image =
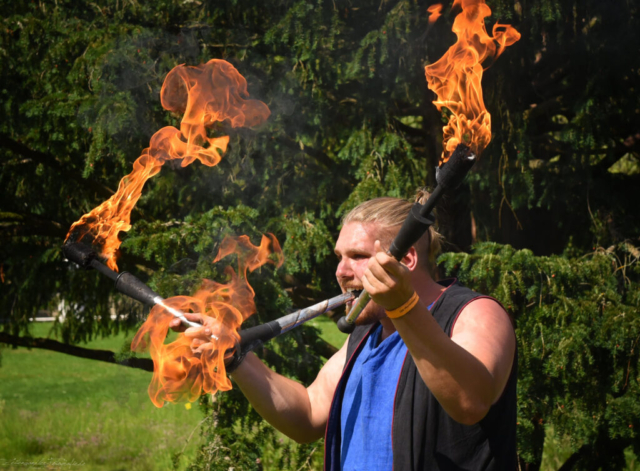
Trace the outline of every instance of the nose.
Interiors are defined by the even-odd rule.
[[[344,256],[338,264],[336,271],[336,277],[338,280],[345,279],[353,277],[353,271],[350,263],[348,258]]]

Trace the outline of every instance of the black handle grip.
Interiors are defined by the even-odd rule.
[[[424,206],[419,203],[415,203],[412,207],[410,213],[405,220],[389,249],[390,254],[399,261],[403,258],[412,246],[416,243],[435,221],[435,218],[432,212],[428,217],[421,216],[421,210]]]
[[[69,260],[77,264],[81,267],[86,269],[90,268],[90,264],[97,256],[96,252],[91,247],[79,242],[68,242],[63,245],[62,250],[64,256]]]
[[[466,145],[459,144],[447,162],[437,169],[436,178],[438,184],[424,205],[415,203],[390,247],[389,253],[400,262],[408,251],[422,236],[435,221],[432,212],[446,190],[457,187],[464,179],[466,175],[475,162],[475,157]]]
[[[436,180],[438,185],[444,189],[454,188],[460,185],[476,160],[476,156],[472,154],[470,148],[463,144],[459,144],[454,151],[446,163],[442,164],[436,171]]]
[[[117,278],[115,284],[116,290],[147,305],[152,306],[156,304],[155,300],[159,295],[135,276],[127,272],[122,272]]]
[[[270,321],[270,322],[246,329],[239,332],[240,338],[240,350],[241,350],[248,345],[258,340],[265,342],[277,336],[281,333],[282,329],[280,325],[277,321]]]

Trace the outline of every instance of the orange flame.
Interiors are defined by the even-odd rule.
[[[436,22],[439,17],[441,16],[441,12],[443,7],[442,4],[433,4],[427,8],[427,10],[430,14],[429,18],[428,19],[429,25],[431,25]]]
[[[520,33],[510,26],[496,23],[493,28],[492,36],[488,35],[483,18],[490,16],[492,10],[481,0],[455,0],[454,5],[463,9],[455,18],[452,30],[457,36],[457,42],[435,63],[425,67],[426,78],[430,89],[436,93],[437,99],[434,103],[440,111],[444,106],[452,113],[447,124],[444,128],[443,151],[441,163],[446,162],[459,143],[467,144],[475,154],[481,153],[491,140],[491,117],[484,105],[481,84],[484,63],[489,59],[495,60],[506,48],[520,39]]]
[[[141,194],[145,182],[159,172],[164,163],[170,160],[182,159],[181,166],[185,167],[197,159],[206,166],[215,166],[221,159],[220,152],[225,152],[229,141],[229,136],[208,137],[206,130],[216,123],[228,120],[232,127],[256,126],[264,122],[271,115],[268,107],[261,101],[248,99],[247,82],[233,66],[224,60],[213,59],[205,64],[196,67],[180,65],[171,70],[165,79],[161,92],[161,103],[166,110],[184,113],[179,130],[173,127],[165,127],[156,132],[150,140],[150,145],[134,163],[132,172],[121,180],[117,192],[108,200],[85,215],[71,226],[66,240],[72,239],[78,241],[90,234],[93,244],[98,246],[109,267],[117,271],[116,255],[121,242],[118,236],[121,231],[127,231],[131,228],[130,215]]]
[[[219,332],[214,332],[219,339],[208,344],[199,352],[192,352],[191,340],[181,333],[173,343],[164,344],[170,322],[175,318],[162,306],[156,305],[132,341],[131,350],[141,352],[149,349],[154,363],[154,374],[148,390],[152,402],[158,407],[162,407],[166,401],[173,403],[186,400],[192,402],[196,400],[204,393],[231,390],[231,383],[226,374],[224,359],[226,351],[234,348],[240,339],[237,330],[244,320],[255,312],[254,292],[246,279],[247,270],[253,271],[266,263],[271,263],[279,267],[283,261],[282,251],[274,235],[263,236],[259,247],[254,246],[246,235],[236,239],[225,238],[213,263],[235,252],[238,258],[238,275],[230,266],[224,270],[231,278],[230,283],[224,284],[209,280],[204,280],[198,291],[192,296],[178,296],[164,300],[164,305],[186,312],[196,312],[216,319]]]

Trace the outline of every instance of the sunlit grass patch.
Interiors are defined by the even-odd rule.
[[[11,349],[3,350],[3,364],[0,371],[0,459],[5,464],[14,460],[46,462],[64,460],[69,463],[84,463],[78,469],[108,469],[139,470],[170,469],[174,455],[182,451],[189,436],[203,417],[198,407],[187,409],[183,404],[171,405],[158,409],[148,399],[147,389],[151,376],[148,372],[43,350]],[[120,335],[91,342],[87,347],[119,351],[126,336]],[[182,468],[191,460],[199,443],[200,434],[196,432],[179,462]],[[46,336],[48,325],[35,325],[33,336]]]

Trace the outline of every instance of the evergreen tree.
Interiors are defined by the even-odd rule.
[[[434,169],[441,151],[442,117],[432,104],[422,68],[438,59],[454,41],[449,13],[428,29],[428,2],[414,0],[382,1],[181,2],[162,0],[148,4],[108,1],[97,3],[64,1],[2,2],[0,166],[0,316],[5,334],[29,336],[29,317],[63,303],[68,314],[58,328],[68,344],[138,326],[145,314],[140,307],[113,294],[111,284],[64,261],[60,249],[70,224],[109,196],[157,128],[178,124],[180,117],[162,110],[158,95],[165,74],[178,63],[197,64],[213,58],[227,59],[247,78],[251,95],[269,104],[273,116],[260,130],[222,128],[231,138],[230,148],[216,168],[167,166],[146,187],[122,247],[120,266],[142,277],[163,296],[192,293],[203,278],[222,279],[222,269],[211,264],[218,242],[227,234],[274,232],[284,245],[285,267],[275,274],[269,267],[252,276],[259,314],[248,321],[256,324],[335,293],[333,249],[341,215],[363,200],[382,195],[409,197],[418,185],[434,185]],[[516,314],[519,345],[520,457],[533,470],[540,463],[546,423],[572,438],[576,453],[568,465],[595,470],[604,450],[613,450],[607,469],[620,464],[621,450],[633,442],[637,428],[638,355],[637,240],[640,235],[635,189],[638,178],[640,57],[637,2],[490,0],[494,20],[513,24],[523,35],[484,75],[485,102],[493,118],[493,139],[465,186],[445,201],[438,216],[450,251],[469,250],[472,243],[489,240],[510,245],[478,244],[471,252],[445,255],[443,274],[457,274],[472,287],[497,296]],[[196,468],[216,469],[231,461],[240,469],[260,469],[265,447],[276,450],[274,467],[298,469],[314,447],[282,445],[235,389],[203,404],[217,418]],[[309,383],[329,353],[313,328],[305,326],[273,341],[260,354],[279,372]],[[109,309],[115,303],[119,318],[112,322]]]

